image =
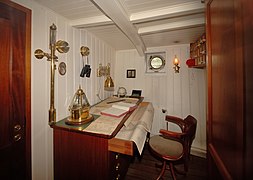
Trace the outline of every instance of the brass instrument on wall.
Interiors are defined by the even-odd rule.
[[[83,62],[83,66],[80,74],[80,77],[84,77],[85,76],[89,78],[91,74],[91,68],[89,64],[88,58],[88,56],[90,52],[89,48],[85,46],[82,46],[80,49],[80,54],[81,52]],[[86,56],[87,58],[87,63],[85,66],[84,60],[84,56]]]
[[[54,106],[54,91],[55,73],[56,67],[55,62],[58,62],[58,58],[55,54],[55,50],[56,50],[60,53],[67,53],[69,50],[68,43],[64,41],[60,40],[59,39],[56,43],[56,32],[57,28],[55,24],[52,24],[50,27],[50,37],[49,44],[50,54],[44,52],[40,49],[35,50],[34,54],[37,59],[41,59],[44,57],[46,57],[49,62],[50,60],[51,64],[51,73],[50,92],[50,100],[49,119],[49,124],[50,126],[54,124],[56,121],[56,110]]]

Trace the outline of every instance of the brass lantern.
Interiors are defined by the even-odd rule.
[[[69,107],[69,110],[71,115],[67,118],[66,123],[66,124],[73,125],[79,125],[87,123],[93,120],[93,116],[89,113],[90,107],[90,105],[86,96],[83,90],[82,90],[80,86],[79,88],[75,94]]]

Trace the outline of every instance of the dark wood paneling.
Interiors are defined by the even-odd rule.
[[[114,179],[123,179],[127,171],[129,164],[129,160],[133,154],[133,142],[112,138],[116,135],[123,125],[127,118],[131,115],[133,111],[127,113],[114,131],[111,135],[106,135],[83,131],[86,125],[76,126],[70,126],[65,124],[65,119],[59,121],[53,126],[54,132],[54,179],[101,179],[105,180]],[[146,106],[149,104],[146,102],[142,102],[140,106]],[[139,103],[144,99],[140,98]]]
[[[243,18],[244,46],[244,56],[245,78],[245,121],[246,119],[245,126],[245,137],[246,135],[245,144],[245,162],[244,167],[245,173],[244,171],[245,176],[244,179],[250,179],[253,177],[253,173],[252,169],[253,165],[253,131],[253,113],[252,109],[253,105],[253,80],[252,82],[253,65],[253,18],[252,20],[253,14],[253,1],[251,0],[241,0],[243,13],[242,12]]]
[[[110,180],[119,179],[124,179],[125,176],[128,170],[129,165],[132,158],[132,156],[127,155],[114,152],[111,152],[110,150],[110,168],[108,169],[110,173]]]
[[[93,180],[109,179],[109,162],[108,141],[107,139],[68,131],[58,129],[54,129],[54,173],[55,179],[67,180],[72,179],[95,179]]]
[[[10,1],[2,0],[0,4],[1,40],[1,57],[0,61],[1,69],[0,73],[1,79],[1,95],[1,105],[0,112],[1,127],[4,123],[8,133],[0,134],[1,138],[5,139],[1,144],[0,151],[1,149],[1,172],[0,177],[15,179],[31,179],[31,101],[31,81],[30,69],[31,37],[31,11],[17,4]],[[16,124],[21,126],[20,130],[15,130]],[[2,171],[2,165],[3,165],[6,171]],[[21,139],[14,138],[20,135]],[[6,160],[8,161],[2,161],[2,157]],[[4,48],[8,49],[3,50]]]
[[[0,124],[0,136],[1,134],[0,143],[0,148],[8,146],[11,144],[11,140],[9,137],[11,133],[12,135],[11,127],[10,114],[10,103],[9,103],[11,98],[9,82],[10,67],[9,63],[11,47],[11,25],[10,21],[0,18],[0,25],[1,23],[0,30],[0,42],[4,44],[3,46],[0,46],[0,54],[1,52],[0,61],[0,68],[1,84],[4,84],[0,86],[0,97],[1,103],[4,108],[0,110],[0,119],[1,117]],[[6,119],[5,121],[3,120]]]
[[[244,31],[246,26],[252,26],[252,24],[243,25],[243,19],[250,14],[243,14],[244,10],[242,0],[225,0],[221,1],[217,0],[210,0],[207,4],[207,18],[208,52],[208,120],[207,124],[208,148],[209,174],[212,180],[212,175],[216,173],[213,166],[215,164],[221,175],[225,179],[242,179],[245,177],[244,170],[245,152],[249,151],[245,147],[245,142],[248,138],[245,128],[247,123],[247,119],[245,119],[245,111],[248,105],[245,102],[247,94],[245,94],[245,87],[248,83],[244,78],[248,76],[245,73],[245,41],[245,35]],[[250,41],[252,43],[252,37]]]

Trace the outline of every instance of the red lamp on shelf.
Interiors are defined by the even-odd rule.
[[[187,64],[189,68],[195,66],[195,59],[189,59],[186,61],[186,65]]]

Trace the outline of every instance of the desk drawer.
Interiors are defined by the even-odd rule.
[[[130,156],[123,154],[112,152],[110,152],[111,161],[111,171],[110,169],[112,180],[117,180],[124,179],[125,176],[127,172],[129,165],[131,161],[132,156]]]
[[[113,138],[108,141],[108,150],[114,152],[121,153],[119,154],[124,154],[132,156],[134,155],[134,145],[132,141],[123,140],[121,139]]]

